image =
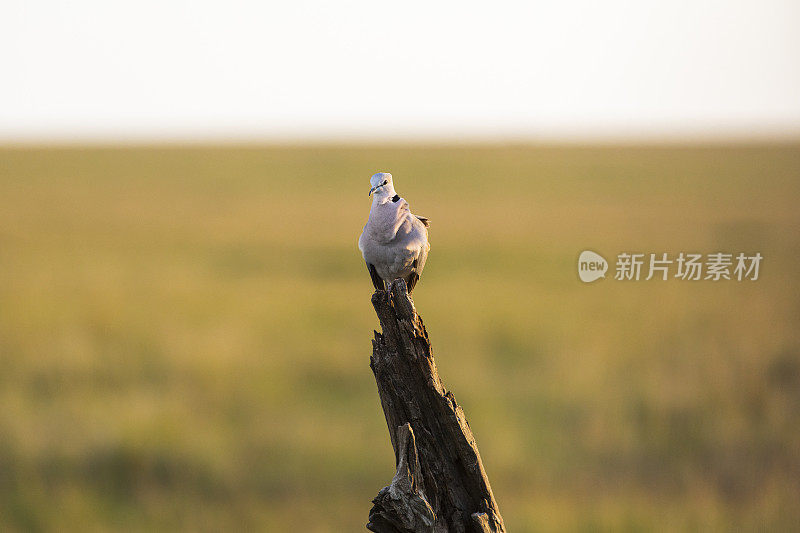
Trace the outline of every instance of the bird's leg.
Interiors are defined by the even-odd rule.
[[[367,267],[374,287],[376,291],[386,291],[386,285],[383,279],[378,275],[374,265],[367,263]]]

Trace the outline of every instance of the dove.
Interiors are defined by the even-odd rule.
[[[393,185],[392,174],[380,172],[371,177],[369,194],[373,197],[369,217],[358,242],[359,247],[376,290],[385,290],[387,285],[396,279],[401,278],[406,282],[408,292],[411,293],[420,277],[425,264],[430,247],[428,240],[429,219],[411,213],[408,202],[396,193]]]

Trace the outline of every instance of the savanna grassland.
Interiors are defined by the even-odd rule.
[[[800,144],[713,146],[484,146],[0,148],[0,529],[7,531],[178,531],[363,532],[371,499],[394,475],[393,455],[368,362],[376,319],[370,304],[371,285],[355,243],[368,214],[368,178],[375,171],[390,171],[415,212],[430,217],[432,252],[414,298],[433,342],[441,377],[466,411],[508,531],[790,530],[800,521]],[[595,250],[613,262],[618,252],[759,252],[764,256],[759,281],[617,281],[579,282],[575,262],[583,249]]]

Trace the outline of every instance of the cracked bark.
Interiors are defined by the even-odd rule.
[[[397,470],[391,484],[380,490],[373,503],[367,528],[376,533],[504,533],[505,529],[473,436],[464,414],[451,392],[447,391],[439,378],[427,333],[402,280],[395,280],[386,291],[376,291],[371,299],[381,325],[382,333],[375,332],[371,363],[395,455]]]

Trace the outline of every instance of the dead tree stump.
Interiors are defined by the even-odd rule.
[[[373,503],[367,528],[375,533],[502,533],[505,529],[474,439],[463,412],[452,394],[445,389],[438,375],[427,333],[402,280],[396,280],[384,291],[376,291],[371,298],[384,333],[375,332],[371,362],[396,459],[397,471],[390,485],[381,489]]]

